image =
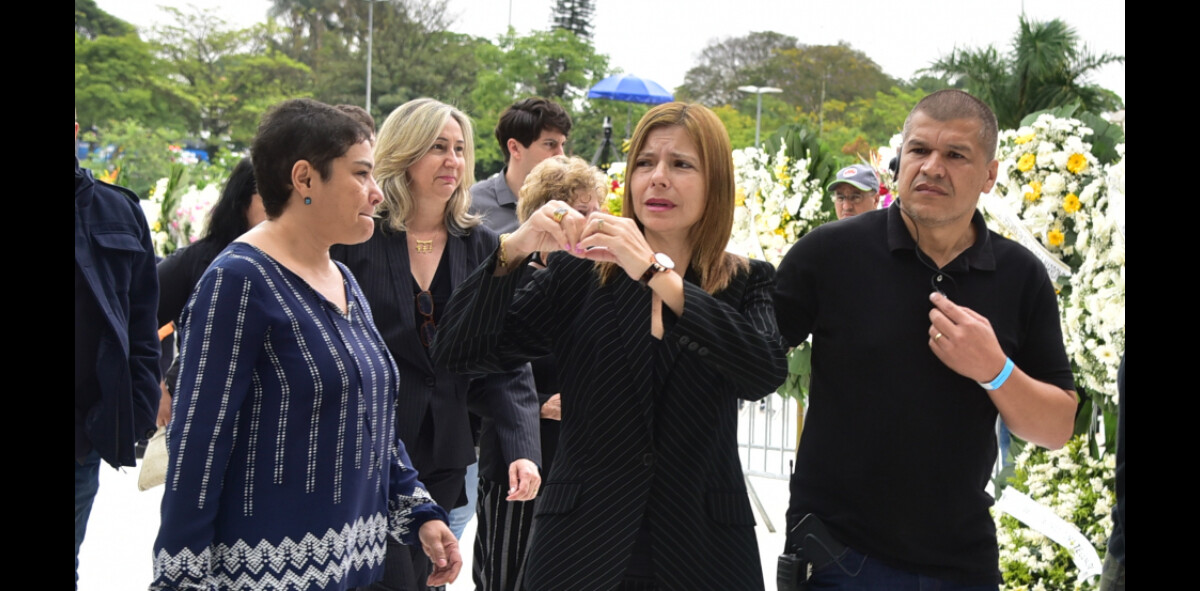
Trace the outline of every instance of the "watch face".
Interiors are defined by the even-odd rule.
[[[675,264],[671,258],[667,255],[663,253],[655,253],[654,258],[654,262],[659,265],[667,269],[674,269]]]

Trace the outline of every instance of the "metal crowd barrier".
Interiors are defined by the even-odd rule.
[[[739,401],[738,449],[750,499],[770,532],[776,531],[759,499],[749,476],[786,480],[790,480],[796,451],[797,433],[800,423],[797,418],[800,412],[796,400],[772,394],[759,401]]]

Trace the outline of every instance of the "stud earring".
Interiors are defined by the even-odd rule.
[[[304,204],[306,205],[310,205],[312,204],[312,200],[311,197],[305,197],[304,200]]]

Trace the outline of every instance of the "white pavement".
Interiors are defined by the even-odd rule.
[[[100,488],[92,513],[86,537],[80,553],[79,586],[80,591],[133,591],[146,589],[151,579],[152,546],[159,524],[159,508],[164,488],[160,486],[146,492],[137,491],[137,470],[116,471],[105,465],[101,467]],[[767,589],[774,589],[775,561],[783,545],[784,520],[788,497],[787,481],[752,477],[751,482],[776,529],[775,533],[769,533],[762,518],[756,512],[758,541]],[[475,529],[475,520],[466,527],[462,543],[465,564],[457,582],[448,587],[449,591],[468,591],[473,589],[470,573],[470,555]]]

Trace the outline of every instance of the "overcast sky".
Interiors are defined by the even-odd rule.
[[[1125,54],[1125,0],[1030,0],[1026,8],[1021,0],[861,0],[857,2],[781,0],[595,0],[594,41],[597,50],[609,56],[612,67],[657,81],[670,90],[679,85],[701,51],[712,40],[767,30],[794,36],[806,44],[832,44],[845,40],[872,58],[891,76],[910,79],[915,72],[956,47],[981,47],[992,43],[1004,49],[1017,29],[1017,17],[1024,9],[1034,20],[1061,18],[1074,27],[1092,51]],[[448,0],[455,31],[494,39],[511,24],[521,33],[548,28],[553,0]],[[270,0],[97,0],[101,8],[137,25],[146,28],[163,18],[158,5],[217,7],[224,18],[242,27],[264,20]],[[1093,80],[1125,97],[1125,66],[1121,63],[1105,69]]]

